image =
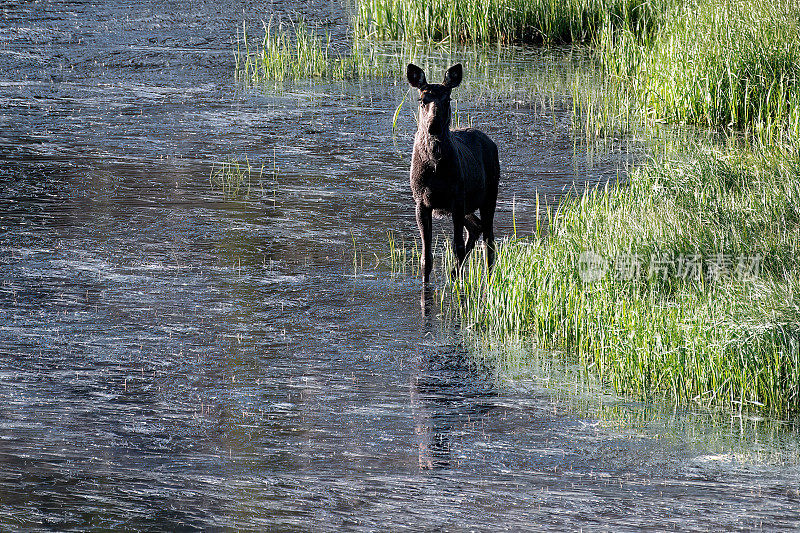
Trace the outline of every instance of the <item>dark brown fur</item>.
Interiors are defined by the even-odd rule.
[[[419,90],[420,98],[419,124],[414,143],[410,176],[410,183],[416,206],[416,217],[422,240],[422,268],[424,281],[428,282],[432,266],[432,217],[451,215],[453,223],[453,249],[457,263],[452,275],[459,274],[466,255],[472,250],[481,232],[487,249],[488,272],[492,270],[495,252],[493,224],[500,174],[497,146],[485,133],[472,128],[451,130],[450,92],[461,83],[462,67],[459,63],[447,70],[443,84],[427,84],[423,70],[410,63],[407,69],[407,77],[410,84]],[[465,245],[463,232],[467,228],[467,240]],[[480,218],[475,213],[479,210]]]

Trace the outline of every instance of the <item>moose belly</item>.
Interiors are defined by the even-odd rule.
[[[419,190],[418,201],[426,207],[434,210],[437,216],[443,216],[449,214],[452,208],[453,197],[451,191],[440,188],[428,187],[424,187]]]

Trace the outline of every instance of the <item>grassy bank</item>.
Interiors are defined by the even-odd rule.
[[[626,27],[614,32],[605,32],[596,42],[596,54],[604,69],[604,77],[609,83],[609,93],[615,100],[628,101],[651,121],[690,123],[713,128],[741,129],[772,143],[788,132],[791,136],[800,133],[800,4],[775,2],[767,0],[719,0],[705,1],[687,0],[668,7],[663,24],[646,40]]]
[[[474,260],[464,280],[454,287],[465,322],[494,335],[531,337],[539,347],[573,352],[617,390],[643,397],[655,396],[682,403],[688,401],[783,414],[798,411],[800,379],[800,157],[796,149],[745,154],[735,151],[709,151],[681,162],[650,163],[633,172],[629,186],[595,189],[561,207],[552,217],[548,235],[508,243],[501,248],[492,281],[488,285],[476,271],[480,262]]]

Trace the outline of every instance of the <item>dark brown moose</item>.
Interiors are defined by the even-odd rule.
[[[410,176],[410,183],[416,206],[416,218],[422,240],[422,256],[421,263],[424,281],[428,282],[432,266],[432,217],[452,216],[453,228],[453,249],[457,264],[451,276],[459,275],[466,256],[472,249],[481,233],[487,250],[487,272],[491,273],[495,252],[493,221],[496,205],[500,172],[497,146],[486,134],[473,128],[450,130],[451,112],[450,101],[451,91],[461,83],[463,71],[460,63],[447,69],[442,84],[429,84],[422,69],[410,63],[407,68],[408,83],[419,90],[419,121],[414,143]],[[467,231],[466,245],[464,239],[465,226]],[[480,217],[476,216],[475,211],[479,211]]]

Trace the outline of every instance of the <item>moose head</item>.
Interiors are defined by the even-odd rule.
[[[446,72],[442,84],[431,84],[427,83],[424,71],[414,64],[409,64],[406,73],[409,84],[419,90],[419,101],[420,109],[419,128],[433,136],[448,134],[451,118],[450,97],[452,89],[456,87],[461,83],[463,72],[462,65],[459,63],[450,67]]]

